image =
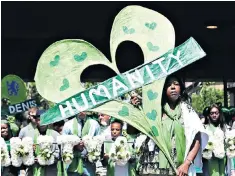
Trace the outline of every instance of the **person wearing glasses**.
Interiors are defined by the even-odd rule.
[[[31,122],[25,127],[21,129],[20,133],[19,134],[19,138],[30,137],[33,139],[34,144],[35,160],[35,164],[30,167],[29,166],[26,170],[26,176],[38,175],[41,176],[57,176],[57,173],[62,171],[57,169],[57,162],[51,165],[47,166],[40,166],[37,161],[37,156],[39,153],[37,142],[37,138],[41,135],[45,135],[52,136],[54,140],[54,143],[56,143],[56,139],[60,134],[54,130],[49,128],[48,125],[40,126],[40,118],[43,113],[45,113],[45,110],[41,110],[37,108],[33,108],[29,110],[29,118]],[[59,157],[59,149],[58,145],[54,144],[52,150],[55,157],[57,160]]]
[[[209,141],[216,141],[212,139],[218,139],[221,135],[222,140],[218,140],[217,142],[213,142],[214,149],[218,149],[218,148],[222,147],[221,150],[224,150],[224,140],[225,133],[227,129],[223,113],[221,108],[221,104],[216,103],[218,104],[212,104],[208,109],[208,123],[209,124],[205,125],[206,130],[209,135]],[[208,176],[225,176],[226,168],[226,156],[225,154],[223,158],[222,156],[217,156],[216,151],[215,153],[213,149],[213,153],[211,159],[205,159],[203,165],[203,175]]]

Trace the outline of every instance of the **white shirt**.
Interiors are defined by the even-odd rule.
[[[100,135],[103,135],[105,138],[105,140],[111,140],[112,139],[111,132],[111,125],[107,126],[107,127],[103,132],[102,131]]]
[[[91,119],[90,122],[90,128],[88,134],[88,135],[93,136],[95,136],[99,134],[100,132],[100,127],[99,123],[95,120]],[[70,119],[72,120],[67,121],[64,125],[62,132],[62,134],[68,135],[72,135],[73,133],[73,129],[74,119]],[[78,133],[77,136],[80,137],[81,137],[82,131],[81,127],[82,123],[81,125],[81,121],[78,117],[78,124],[77,129]]]

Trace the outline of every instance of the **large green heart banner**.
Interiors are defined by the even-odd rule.
[[[111,78],[97,85],[78,93],[75,95],[59,103],[55,106],[42,115],[41,121],[41,125],[45,125],[57,122],[75,115],[80,112],[88,110],[100,105],[106,102],[114,99],[123,94],[135,89],[151,83],[167,76],[198,60],[206,55],[198,43],[191,37],[186,42],[175,48],[169,51],[159,58],[157,58],[150,62],[141,65],[131,70],[124,73]],[[66,79],[64,83],[66,87]]]

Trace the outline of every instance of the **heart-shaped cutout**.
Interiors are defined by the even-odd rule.
[[[157,111],[156,110],[152,110],[152,111],[147,113],[146,116],[151,120],[155,121],[157,116]]]
[[[159,47],[158,46],[154,46],[151,42],[148,42],[147,45],[148,49],[151,51],[155,52],[159,50]]]
[[[60,88],[60,91],[63,91],[69,88],[69,83],[68,79],[64,78],[66,79],[63,79],[63,84]]]
[[[57,54],[54,58],[54,60],[50,62],[50,66],[53,67],[58,65],[60,58],[59,54],[58,56]]]
[[[74,54],[74,60],[78,61],[76,62],[81,62],[85,60],[87,57],[87,53],[86,52],[82,52],[82,54],[80,55],[76,54],[75,56]]]
[[[128,107],[124,106],[122,108],[118,113],[119,115],[123,117],[128,116],[129,116],[129,111]]]
[[[149,100],[153,100],[156,99],[158,95],[157,92],[153,92],[152,90],[148,90],[147,95]]]

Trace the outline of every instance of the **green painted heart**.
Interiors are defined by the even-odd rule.
[[[159,136],[158,129],[154,126],[151,127],[151,128],[154,135],[155,136]]]
[[[156,28],[157,24],[154,22],[150,23],[152,24],[148,23],[145,23],[145,26],[150,29],[153,30]]]
[[[152,110],[152,111],[147,113],[146,116],[151,120],[155,121],[157,116],[157,111],[156,110]]]
[[[153,100],[157,98],[158,95],[157,92],[153,92],[152,90],[148,90],[147,93],[148,98],[149,100]]]
[[[151,51],[155,52],[159,50],[159,47],[158,46],[154,46],[151,42],[148,42],[147,45],[148,49]]]
[[[125,106],[121,107],[123,108],[118,112],[119,115],[125,117],[125,116],[129,116],[129,109]]]
[[[60,58],[59,54],[58,56],[57,54],[54,58],[54,60],[50,62],[50,66],[53,67],[58,65]]]
[[[63,84],[60,88],[60,91],[63,91],[69,88],[69,83],[68,79],[64,78],[66,79],[63,79]]]
[[[82,52],[82,54],[80,55],[76,54],[75,56],[74,54],[74,60],[78,61],[76,62],[81,62],[85,60],[87,57],[87,53],[86,52]]]
[[[123,32],[126,34],[131,34],[135,33],[135,29],[133,28],[128,29],[128,27],[127,26],[123,26]]]

